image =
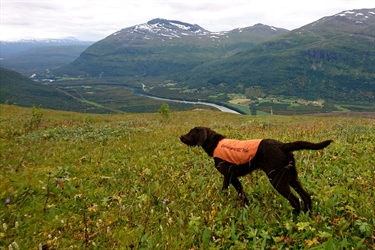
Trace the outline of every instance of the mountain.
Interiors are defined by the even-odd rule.
[[[0,61],[0,65],[5,68],[19,72],[26,76],[36,75],[44,76],[46,71],[55,68],[60,67],[69,63],[75,60],[89,45],[76,45],[74,44],[72,45],[49,46],[43,47],[38,47],[29,49],[25,51],[19,52],[8,56],[7,58]]]
[[[214,61],[196,68],[179,78],[191,87],[196,82],[195,87],[204,86],[220,91],[223,86],[227,89],[236,90],[240,83],[244,94],[250,96],[254,93],[262,93],[270,95],[296,96],[312,100],[320,98],[344,102],[349,101],[375,101],[375,9],[363,9],[342,12],[332,16],[325,17],[314,22],[269,40],[245,51],[240,52],[228,58]]]
[[[93,106],[78,101],[72,97],[67,95],[56,89],[33,81],[17,72],[1,68],[0,69],[0,103],[17,104],[15,105],[29,107],[34,105],[37,106],[42,105],[43,108],[78,111],[84,112]]]
[[[64,39],[51,39],[29,40],[7,41],[0,41],[0,57],[2,60],[6,59],[15,54],[26,51],[30,49],[38,48],[43,47],[60,46],[75,45],[90,45],[94,42],[90,41],[81,41],[77,39],[73,38],[66,38]]]
[[[179,21],[162,19],[158,18],[150,21],[146,23],[126,28],[114,33],[104,39],[93,44],[82,53],[79,58],[67,66],[54,72],[58,74],[79,75],[95,77],[100,76],[160,76],[169,77],[176,73],[188,71],[204,63],[221,58],[230,56],[238,52],[252,47],[270,38],[287,32],[287,30],[259,24],[251,27],[224,32],[211,32],[195,24],[191,24]]]
[[[224,93],[240,93],[252,98],[271,95],[282,96],[291,96],[313,100],[319,98],[343,102],[360,101],[375,101],[375,9],[358,10],[344,11],[335,15],[325,17],[292,31],[259,24],[250,27],[223,32],[211,32],[195,24],[163,19],[154,19],[146,23],[123,29],[88,47],[75,61],[54,71],[55,74],[62,75],[90,77],[128,77],[149,78],[157,77],[174,81],[179,84],[170,89],[165,87],[151,89],[150,94],[182,98],[204,98],[196,95],[197,91],[214,95]],[[198,90],[187,93],[187,89]]]
[[[51,69],[62,66],[71,62],[77,58],[87,47],[93,43],[87,41],[83,42],[73,38],[69,38],[65,39],[53,39],[31,40],[23,40],[12,42],[4,41],[0,41],[1,55],[0,66],[12,70],[19,72],[26,76],[37,75],[45,75],[45,71]]]

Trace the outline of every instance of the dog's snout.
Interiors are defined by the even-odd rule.
[[[193,146],[193,144],[190,139],[188,135],[187,134],[185,135],[181,135],[180,138],[181,142],[183,142],[185,144],[189,146]]]
[[[180,138],[181,141],[184,142],[186,141],[186,135],[181,135]]]

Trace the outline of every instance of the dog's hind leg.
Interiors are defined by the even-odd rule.
[[[311,203],[311,196],[303,189],[302,185],[298,179],[297,177],[296,179],[291,181],[290,184],[293,188],[301,197],[304,203],[304,206],[303,211],[305,212],[310,211],[312,206]]]
[[[305,191],[300,182],[298,177],[298,173],[295,165],[295,161],[294,157],[292,153],[290,153],[289,158],[290,161],[287,167],[289,171],[290,176],[289,183],[292,188],[297,192],[303,201],[304,204],[303,211],[306,212],[311,210],[311,196]]]
[[[276,190],[283,196],[288,200],[294,209],[294,213],[298,215],[301,209],[301,205],[299,199],[293,194],[289,185],[290,177],[290,170],[286,168],[271,172],[267,175],[271,183]]]
[[[292,165],[289,170],[290,172],[291,178],[289,183],[298,194],[299,194],[303,201],[304,205],[303,211],[306,212],[311,210],[311,196],[306,192],[302,186],[302,185],[299,180],[297,171],[293,161]]]

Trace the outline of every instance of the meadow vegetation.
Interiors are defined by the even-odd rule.
[[[222,249],[375,249],[375,199],[374,195],[375,177],[375,119],[366,118],[294,116],[263,116],[257,117],[210,111],[171,112],[170,108],[165,106],[155,113],[98,115],[46,110],[38,107],[24,108],[0,104],[0,249]],[[301,181],[306,189],[312,194],[313,206],[312,213],[293,216],[291,205],[272,188],[264,172],[256,171],[251,175],[241,178],[250,202],[249,206],[241,207],[232,186],[227,193],[221,193],[222,177],[213,166],[213,161],[201,148],[189,148],[179,141],[179,136],[197,125],[207,126],[229,137],[238,139],[259,138],[275,138],[283,141],[306,140],[315,142],[332,138],[335,142],[322,151],[301,151],[295,153]]]

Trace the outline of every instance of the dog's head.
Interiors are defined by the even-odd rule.
[[[219,140],[223,139],[225,137],[206,127],[194,127],[194,128],[190,130],[187,134],[183,135],[180,136],[180,140],[185,144],[189,146],[203,146],[203,144],[207,144],[204,146],[209,147],[216,146]]]
[[[190,130],[187,134],[183,135],[180,136],[180,140],[185,144],[189,146],[202,146],[204,142],[207,138],[207,131],[211,129],[204,127],[194,127],[194,128]]]

